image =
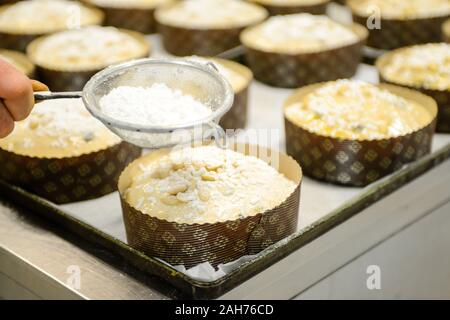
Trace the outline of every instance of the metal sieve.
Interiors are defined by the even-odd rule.
[[[213,63],[203,63],[178,58],[158,59],[149,58],[127,62],[109,67],[101,71],[92,77],[85,86],[82,92],[52,93],[35,93],[35,100],[43,100],[67,98],[82,98],[87,110],[111,130],[125,141],[146,148],[156,149],[208,138],[213,136],[219,141],[224,135],[224,130],[217,124],[222,116],[231,108],[234,98],[234,94],[230,84],[220,75]],[[104,112],[100,105],[100,99],[113,89],[120,86],[149,87],[155,83],[162,83],[173,89],[177,89],[201,102],[212,110],[211,114],[206,117],[193,122],[170,126],[146,125],[132,123],[114,118]]]

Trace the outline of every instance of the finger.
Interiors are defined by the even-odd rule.
[[[34,104],[32,85],[31,81],[23,74],[15,69],[10,65],[0,60],[0,68],[2,71],[2,77],[0,77],[0,96],[3,100],[3,104],[5,105],[13,119],[16,121],[24,120],[30,113]]]
[[[40,82],[35,80],[31,80],[32,86],[34,92],[49,91],[49,90],[48,86],[43,83]]]
[[[14,121],[12,117],[6,107],[1,101],[0,103],[0,138],[4,138],[10,134],[13,131],[14,127]]]

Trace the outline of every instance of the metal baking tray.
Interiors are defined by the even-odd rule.
[[[432,154],[406,166],[395,173],[365,188],[354,188],[337,186],[316,181],[307,178],[303,178],[298,229],[296,233],[263,251],[250,261],[243,264],[223,277],[213,282],[198,281],[162,262],[134,249],[127,245],[118,192],[114,193],[98,199],[64,205],[57,205],[17,187],[0,180],[0,197],[26,208],[31,212],[55,223],[63,230],[70,232],[116,256],[121,261],[136,268],[142,273],[160,278],[175,290],[172,297],[184,297],[196,299],[210,299],[219,297],[285,257],[363,210],[444,161],[450,158],[450,135],[437,134],[434,140]],[[282,103],[294,90],[274,88],[254,81],[250,89],[248,123],[247,128],[266,130],[279,130],[279,140],[274,142],[284,151],[284,122],[282,110]],[[361,64],[355,78],[377,83],[378,79],[377,73],[374,67]],[[165,56],[157,37],[152,37],[153,56]],[[246,138],[244,131],[240,136]]]
[[[294,234],[261,252],[255,259],[245,263],[222,278],[212,282],[204,282],[193,279],[157,259],[149,257],[127,245],[118,194],[114,193],[99,199],[64,205],[56,205],[26,191],[0,180],[0,196],[54,222],[60,227],[81,237],[86,240],[107,250],[144,273],[160,278],[179,291],[181,296],[197,299],[217,298],[333,228],[437,165],[450,158],[450,135],[437,134],[434,139],[433,153],[404,167],[395,173],[365,188],[356,188],[342,187],[319,182],[307,178],[303,180],[298,231]],[[278,129],[280,133],[278,142],[282,150],[284,145],[282,102],[293,91],[288,89],[279,89],[266,86],[254,81],[250,92],[249,129]],[[377,82],[375,68],[362,64],[356,78]]]
[[[444,146],[418,161],[407,166],[388,177],[365,188],[356,190],[347,188],[328,185],[305,179],[303,186],[302,203],[300,213],[300,222],[298,231],[294,234],[261,252],[256,258],[242,265],[225,276],[214,282],[204,282],[195,280],[159,261],[133,249],[122,240],[111,233],[120,233],[121,220],[120,207],[117,194],[112,194],[101,199],[63,206],[58,206],[47,201],[20,188],[0,180],[0,195],[7,200],[24,207],[48,220],[52,221],[65,230],[75,234],[90,242],[107,250],[125,262],[130,264],[148,275],[158,277],[181,292],[181,296],[197,299],[208,299],[217,298],[278,261],[307,244],[389,194],[446,160],[450,157],[450,139],[446,137],[439,137],[440,142],[446,141]],[[331,206],[339,202],[343,203],[322,215],[326,206]],[[80,216],[89,216],[89,218],[81,219]],[[90,215],[96,211],[97,215]],[[107,211],[109,207],[113,211]],[[85,222],[90,219],[91,223]],[[326,202],[324,198],[331,201]]]

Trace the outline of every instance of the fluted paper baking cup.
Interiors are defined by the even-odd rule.
[[[25,52],[28,45],[30,43],[34,40],[43,35],[36,35],[16,34],[12,34],[1,32],[0,33],[0,46],[3,48],[18,51]]]
[[[215,267],[220,264],[233,261],[243,256],[255,254],[293,233],[297,229],[301,179],[302,175],[300,167],[293,159],[284,154],[276,154],[280,160],[280,172],[298,185],[295,191],[280,205],[270,210],[242,219],[216,223],[194,224],[180,224],[159,219],[143,213],[130,206],[122,195],[130,184],[133,174],[137,168],[136,162],[129,165],[122,174],[119,181],[119,188],[128,243],[134,248],[152,257],[160,258],[173,265],[184,265],[187,269],[207,261]],[[259,154],[270,155],[276,152],[260,147],[245,145],[236,145],[233,150],[247,154],[256,147]],[[145,157],[151,157],[158,154],[152,153]],[[161,150],[156,153],[167,152],[169,150]]]
[[[179,26],[164,23],[159,16],[159,10],[156,10],[155,17],[158,31],[161,35],[164,48],[168,53],[178,56],[188,56],[192,55],[207,56],[215,56],[228,50],[236,47],[240,45],[239,36],[243,29],[253,24],[251,23],[237,27],[221,28],[199,28]]]
[[[31,61],[35,63],[38,77],[43,82],[49,87],[51,91],[81,91],[89,80],[94,75],[106,67],[107,65],[94,66],[89,69],[79,70],[75,70],[69,66],[65,68],[52,68],[48,66],[43,66],[36,62],[34,57],[36,51],[39,46],[48,36],[44,36],[32,41],[27,48],[27,54]],[[133,31],[122,29],[117,29],[120,31],[126,33],[147,47],[145,53],[136,56],[129,59],[130,60],[148,57],[151,49],[150,45],[143,34]]]
[[[47,33],[28,33],[16,32],[12,33],[8,32],[0,31],[0,47],[2,48],[24,52],[26,52],[26,48],[31,42],[40,37],[53,32]],[[89,8],[95,11],[98,16],[98,22],[95,24],[101,24],[104,18],[103,13],[99,10],[93,8]],[[10,5],[9,4],[0,7],[0,12],[7,9]],[[54,32],[62,31],[64,30],[54,30]],[[39,14],[38,12],[35,14]]]
[[[403,49],[397,49],[399,50],[392,51],[384,55],[377,60],[376,65],[380,75],[380,82],[404,87],[412,90],[416,90],[421,92],[426,95],[431,97],[436,101],[438,108],[438,112],[436,130],[438,132],[446,133],[450,133],[450,90],[436,90],[423,87],[406,85],[401,83],[386,79],[383,75],[384,66],[390,61],[392,55],[397,53],[398,51]]]
[[[362,50],[368,34],[366,29],[362,25],[353,24],[349,26],[359,37],[359,41],[352,44],[337,48],[313,53],[287,54],[268,52],[253,48],[243,43],[246,48],[246,59],[256,79],[269,85],[277,87],[296,88],[314,83],[352,77],[356,72],[362,58]]]
[[[449,16],[443,17],[423,18],[419,19],[401,20],[389,19],[381,18],[381,28],[370,29],[367,46],[379,49],[390,50],[411,45],[438,42],[442,41],[442,24]],[[367,25],[367,17],[358,16],[357,14],[353,13],[353,20],[362,25]]]
[[[123,8],[103,6],[97,6],[105,13],[105,18],[104,25],[109,26],[131,30],[145,34],[151,34],[156,32],[156,23],[154,17],[155,8]]]
[[[300,13],[308,13],[318,15],[324,15],[326,12],[327,5],[331,1],[327,0],[322,2],[314,4],[294,5],[262,3],[258,1],[254,2],[264,7],[268,11],[270,16],[280,15],[284,15]]]
[[[240,91],[234,94],[234,101],[232,106],[228,112],[222,117],[219,124],[224,129],[241,129],[245,128],[247,122],[248,106],[248,86]]]
[[[166,51],[177,56],[188,56],[192,55],[209,56],[217,55],[239,45],[239,35],[244,28],[210,29],[193,29],[171,26],[160,23],[158,23],[158,32],[161,33],[163,45]]]
[[[141,155],[141,149],[126,142],[122,142],[106,149],[78,156],[62,158],[45,158],[20,155],[0,148],[0,179],[23,188],[54,203],[61,204],[87,200],[97,198],[117,190],[117,181],[122,170],[132,161]]]
[[[416,101],[426,107],[433,116],[433,121],[421,129],[403,136],[377,140],[346,140],[318,134],[310,131],[295,124],[285,117],[286,143],[287,153],[299,162],[305,175],[319,180],[342,185],[363,187],[399,169],[404,165],[420,158],[430,152],[436,123],[437,107],[433,99],[415,91],[391,85],[383,84],[380,87],[407,99]],[[299,89],[285,102],[285,108],[305,95],[320,87],[323,84],[316,84]]]
[[[220,126],[224,129],[241,129],[245,128],[247,122],[248,112],[248,102],[249,88],[253,79],[253,75],[250,69],[245,66],[233,61],[217,58],[210,58],[213,62],[215,61],[219,63],[225,67],[239,74],[246,79],[246,85],[242,87],[238,88],[233,87],[234,91],[234,101],[232,106],[228,112],[221,118],[220,122]]]

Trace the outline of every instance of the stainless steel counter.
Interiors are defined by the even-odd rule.
[[[133,271],[122,265],[118,265],[114,258],[107,253],[59,231],[55,227],[39,218],[29,214],[20,209],[0,200],[0,297],[7,299],[21,298],[40,299],[167,299],[166,295],[155,289],[158,285],[158,281],[126,274]],[[76,285],[73,277],[78,267],[80,271],[80,286],[78,290],[72,290],[67,284]]]

